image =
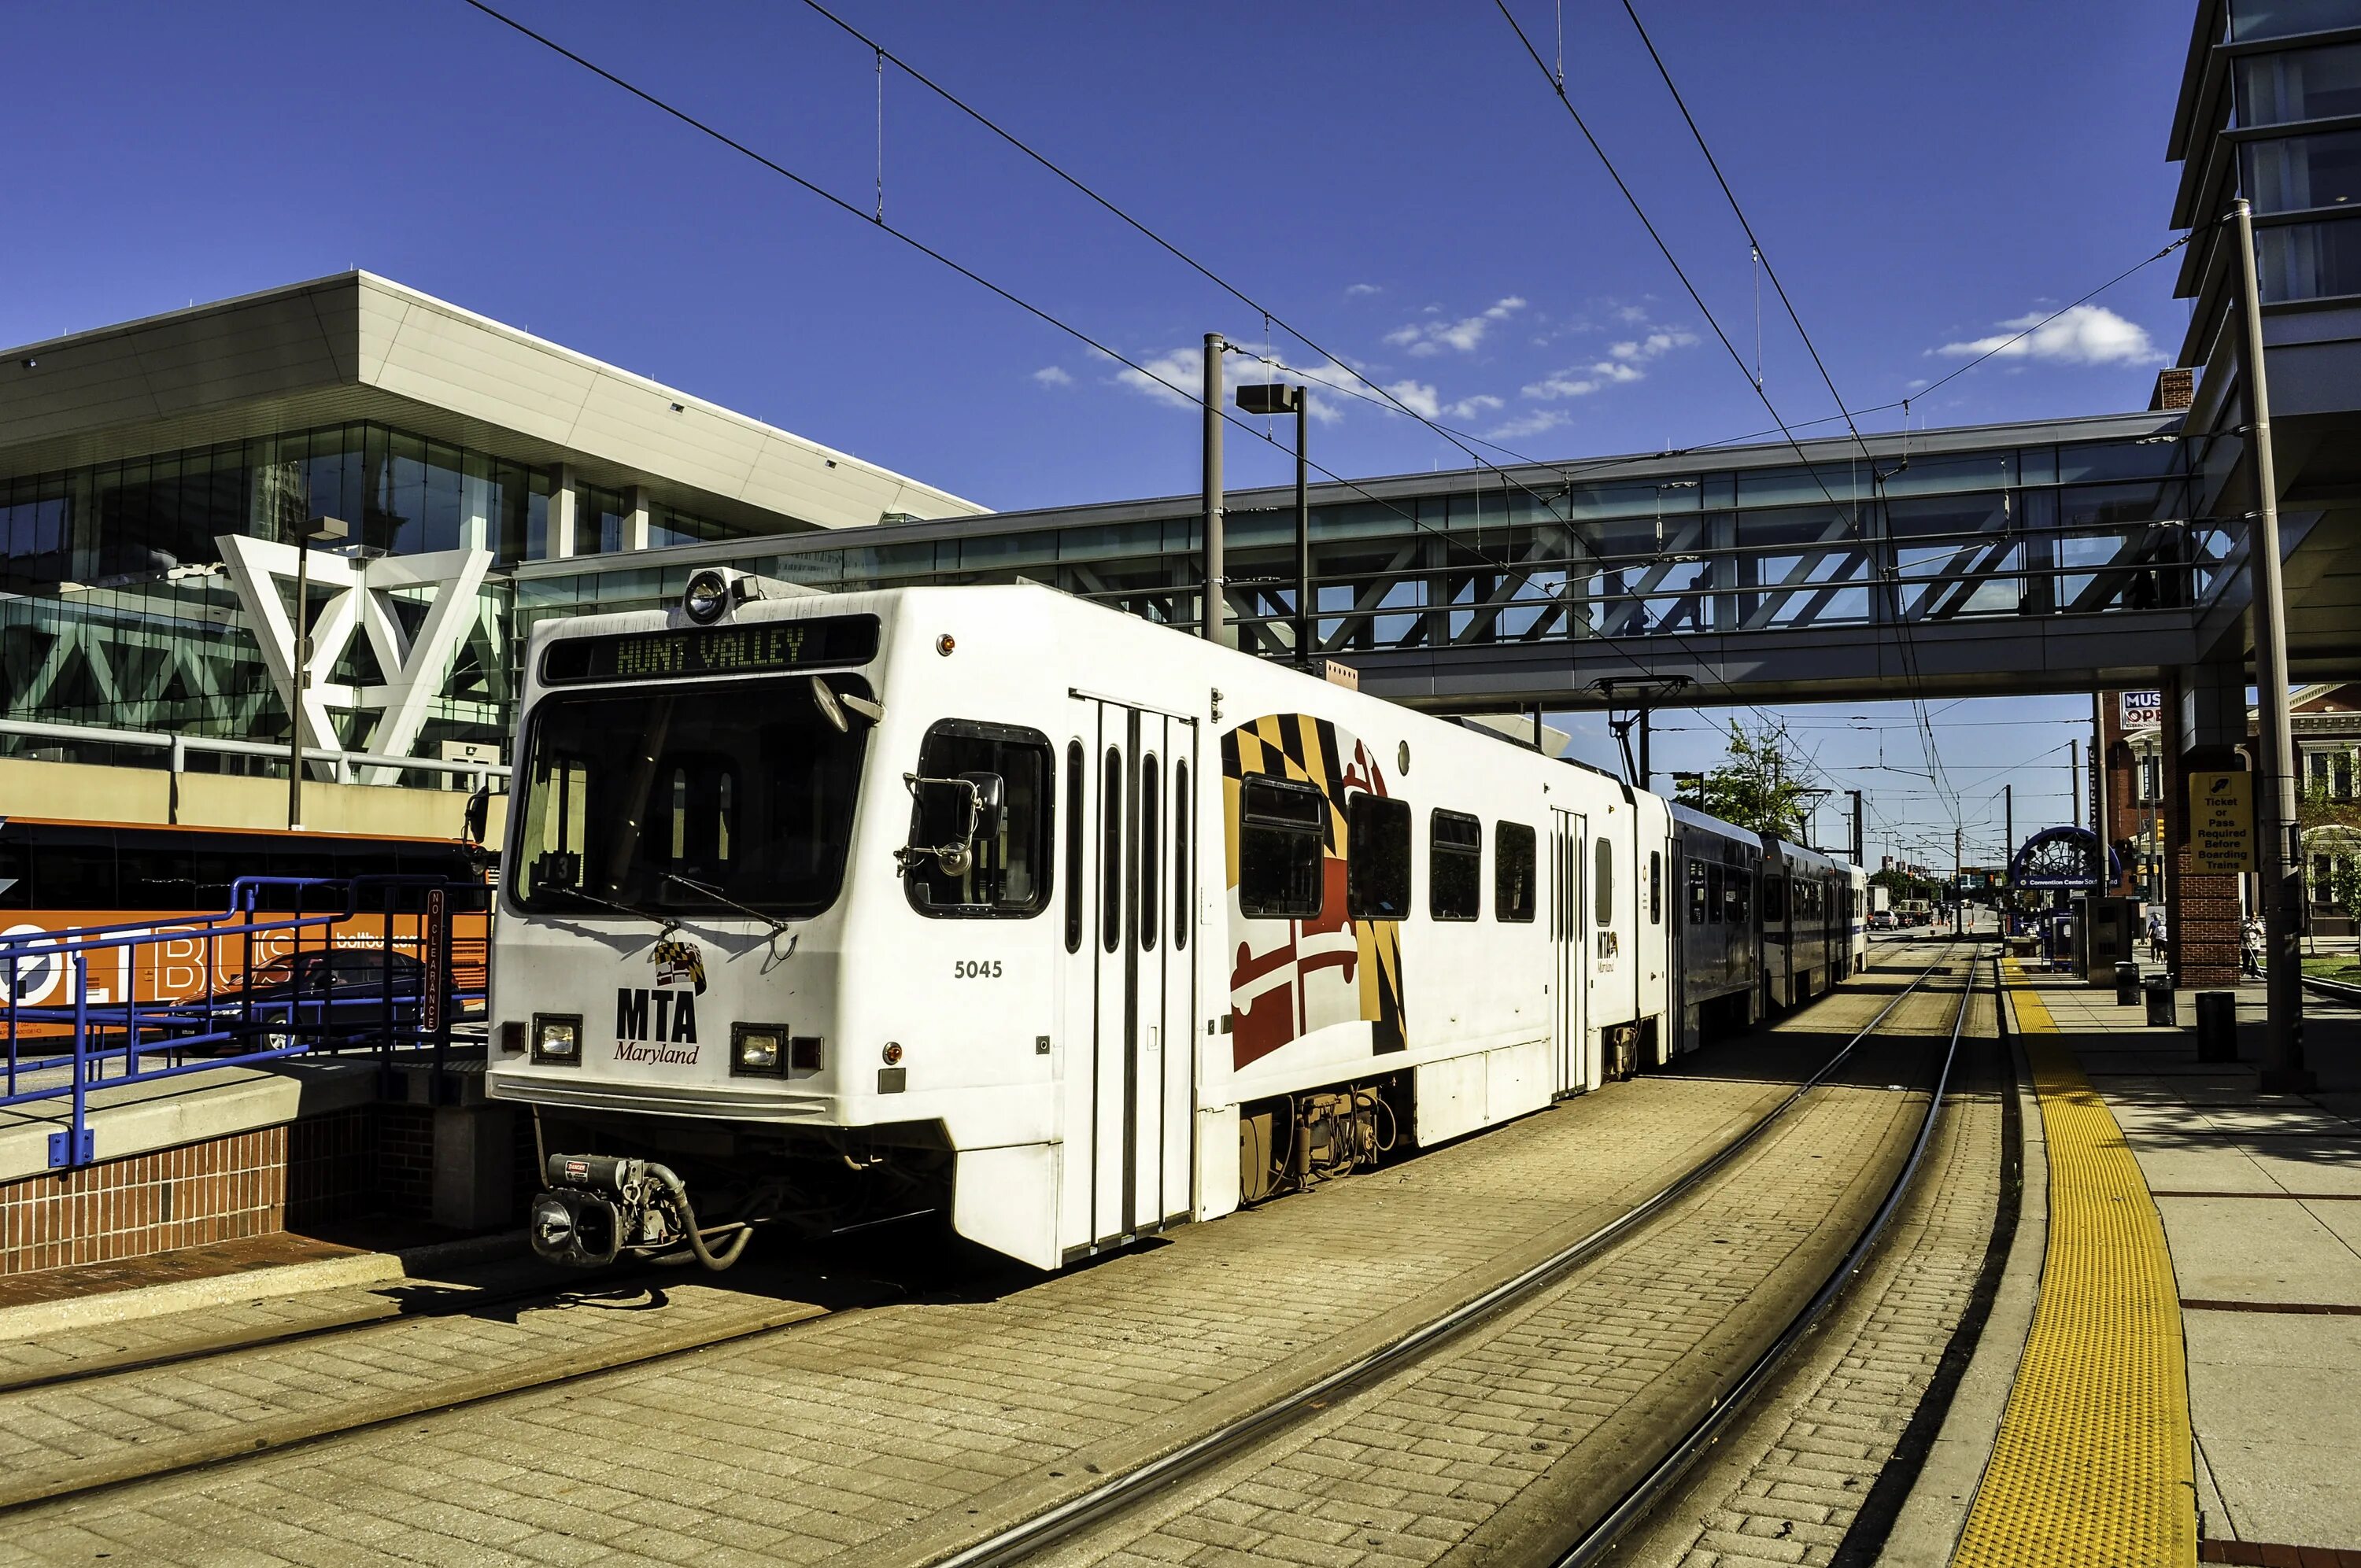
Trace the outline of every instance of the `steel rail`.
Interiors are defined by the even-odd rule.
[[[1822,1085],[1906,998],[1949,962],[1955,941],[1807,1079],[1728,1144],[1639,1204],[1530,1268],[1337,1370],[1170,1453],[930,1564],[930,1568],[1000,1568],[1068,1538],[1134,1505],[1149,1494],[1205,1469],[1311,1411],[1429,1354],[1591,1261],[1686,1196],[1760,1139],[1811,1091]]]
[[[1959,1007],[1922,1123],[1909,1154],[1872,1220],[1813,1298],[1709,1410],[1631,1491],[1555,1560],[1552,1568],[1587,1568],[1615,1549],[1625,1530],[1646,1518],[1667,1497],[1699,1457],[1721,1436],[1760,1390],[1784,1367],[1786,1360],[1867,1264],[1891,1220],[1911,1190],[1940,1114],[1965,1023],[1976,993],[1975,959],[1970,958]]]

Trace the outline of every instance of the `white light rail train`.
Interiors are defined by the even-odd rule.
[[[1861,874],[1850,865],[1714,820],[1580,765],[1041,587],[947,587],[822,596],[721,571],[699,571],[676,608],[545,623],[532,640],[493,954],[491,1096],[531,1108],[546,1182],[529,1216],[534,1249],[572,1264],[685,1252],[726,1267],[763,1225],[818,1235],[933,1209],[971,1242],[1044,1268],[1525,1114],[1812,997],[1862,961]]]

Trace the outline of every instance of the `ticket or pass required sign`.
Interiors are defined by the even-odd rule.
[[[2253,775],[2242,771],[2214,771],[2190,774],[2191,871],[2224,874],[2258,870],[2255,826]]]

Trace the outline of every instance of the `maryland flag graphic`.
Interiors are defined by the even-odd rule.
[[[695,994],[702,995],[707,984],[700,948],[695,942],[668,938],[656,943],[651,954],[656,971],[657,987],[691,984]]]
[[[1318,1029],[1357,1020],[1369,1024],[1374,1051],[1383,1053],[1405,1049],[1400,930],[1397,920],[1353,920],[1348,914],[1349,795],[1389,795],[1383,771],[1368,748],[1330,721],[1299,714],[1266,716],[1228,732],[1222,740],[1233,956],[1232,990],[1234,1062],[1240,1069]],[[1311,785],[1324,802],[1317,913],[1300,918],[1245,916],[1240,903],[1241,805],[1245,781],[1257,776]]]

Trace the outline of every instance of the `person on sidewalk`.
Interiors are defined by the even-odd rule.
[[[2258,917],[2249,915],[2241,925],[2241,973],[2246,978],[2262,978],[2261,956],[2264,939],[2262,923]]]
[[[2162,963],[2166,958],[2166,925],[2163,912],[2159,909],[2151,909],[2147,916],[2147,929],[2150,960]]]

